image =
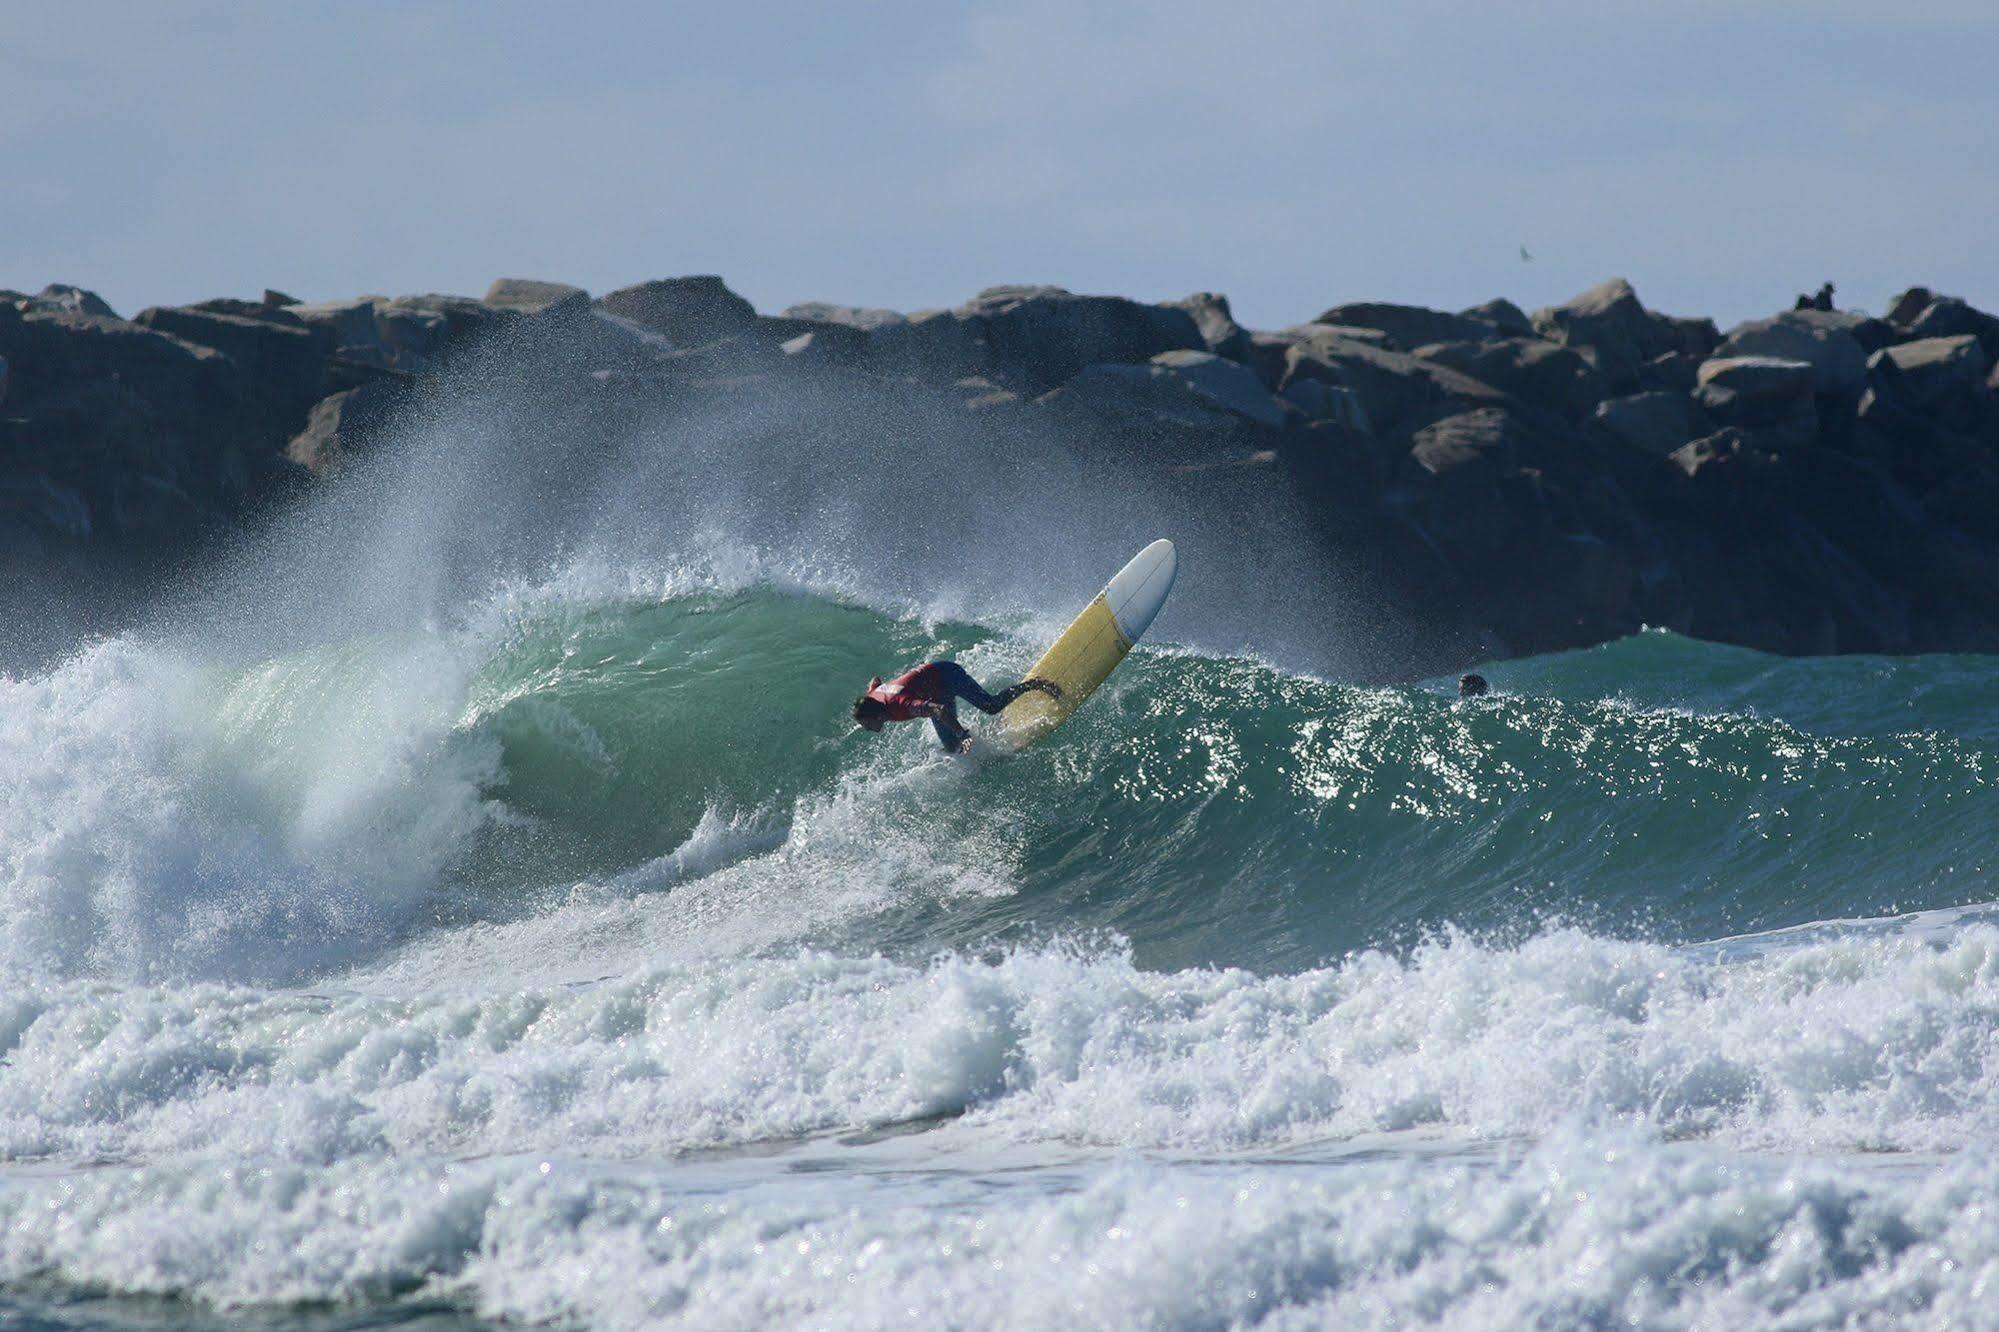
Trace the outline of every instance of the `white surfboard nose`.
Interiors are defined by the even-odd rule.
[[[1104,594],[1121,631],[1128,641],[1135,641],[1144,634],[1158,614],[1172,588],[1177,572],[1177,555],[1172,541],[1163,538],[1154,541],[1142,550],[1117,573],[1106,587]]]

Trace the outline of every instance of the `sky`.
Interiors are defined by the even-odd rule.
[[[597,292],[653,277],[716,272],[767,313],[804,299],[911,309],[955,304],[997,282],[1044,282],[1153,300],[1220,290],[1247,325],[1280,328],[1348,300],[1389,300],[1457,309],[1501,294],[1532,310],[1621,274],[1652,308],[1732,322],[1787,307],[1795,294],[1832,279],[1844,304],[1877,311],[1914,283],[1999,309],[1999,9],[1991,0],[1672,0],[1544,0],[1531,4],[1183,2],[849,3],[246,3],[8,0],[0,6],[0,288],[68,281],[97,290],[121,310],[278,288],[307,300],[422,291],[481,293],[499,275],[567,280]]]

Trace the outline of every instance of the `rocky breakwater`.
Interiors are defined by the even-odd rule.
[[[1731,328],[1650,311],[1621,279],[1530,315],[1502,299],[1454,313],[1386,303],[1345,303],[1279,332],[1242,328],[1219,294],[1156,305],[1031,286],[993,287],[955,309],[911,313],[807,303],[767,317],[711,276],[652,281],[596,297],[565,283],[502,279],[480,299],[427,295],[303,304],[280,293],[142,311],[128,321],[81,288],[0,294],[0,561],[33,575],[86,569],[141,583],[338,475],[434,397],[495,376],[531,385],[548,429],[579,439],[622,425],[812,394],[852,404],[817,418],[825,440],[950,428],[965,466],[1017,452],[1026,438],[1132,461],[1161,488],[1253,523],[1268,504],[1302,515],[1333,576],[1362,579],[1403,632],[1381,674],[1442,671],[1477,659],[1587,644],[1653,625],[1778,652],[1999,650],[1999,319],[1917,288],[1878,317],[1807,307]]]

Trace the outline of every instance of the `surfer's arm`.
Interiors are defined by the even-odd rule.
[[[961,751],[969,741],[971,732],[948,710],[937,704],[937,710],[931,714],[931,719],[939,739],[947,752],[956,753]]]

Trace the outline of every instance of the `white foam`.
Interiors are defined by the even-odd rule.
[[[1544,1135],[1566,1125],[1635,1125],[1652,1134],[1781,1151],[1929,1151],[1989,1139],[1999,1116],[1999,1066],[1988,1058],[1990,1013],[1999,1009],[1999,931],[1978,924],[1944,947],[1908,938],[1844,940],[1720,966],[1663,948],[1558,931],[1506,950],[1444,940],[1403,961],[1368,954],[1343,966],[1266,979],[1239,972],[1143,973],[1122,957],[1038,948],[991,961],[946,956],[924,966],[811,952],[766,959],[705,958],[594,982],[520,987],[469,982],[494,956],[472,953],[463,978],[416,995],[46,984],[24,992],[0,1023],[14,1038],[0,1082],[0,1157],[162,1160],[211,1153],[321,1163],[379,1150],[472,1155],[528,1150],[651,1156],[963,1112],[979,1130],[1022,1142],[1212,1151],[1258,1149],[1430,1126],[1489,1141]]]
[[[453,729],[463,676],[442,646],[405,645],[379,661],[354,661],[368,646],[271,662],[243,674],[205,668],[161,648],[122,639],[94,647],[43,677],[0,682],[0,969],[16,975],[283,979],[310,974],[393,937],[490,812],[479,792],[493,779],[496,745]]]
[[[452,1300],[485,1317],[606,1327],[1167,1326],[1656,1326],[1989,1325],[1989,1288],[1999,1266],[1999,1169],[1977,1157],[1901,1175],[1772,1162],[1609,1135],[1565,1135],[1516,1159],[1213,1163],[1100,1161],[1079,1186],[1063,1167],[979,1173],[859,1176],[590,1167],[563,1156],[452,1164],[106,1169],[58,1180],[14,1178],[0,1184],[0,1281],[39,1276],[115,1292],[184,1295],[218,1307],[377,1299],[405,1293]]]

